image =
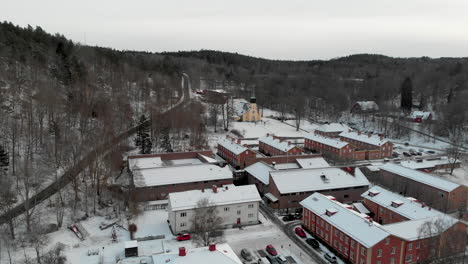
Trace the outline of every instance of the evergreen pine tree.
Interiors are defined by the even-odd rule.
[[[401,86],[401,109],[403,109],[405,111],[411,111],[412,107],[412,100],[413,102],[412,95],[412,89],[413,91],[412,82],[411,80],[408,76],[403,82]]]
[[[169,129],[170,128],[166,127],[162,129],[161,134],[161,138],[160,142],[161,142],[160,148],[164,150],[162,151],[169,152],[173,152],[172,146],[170,142],[169,133]]]
[[[9,162],[9,154],[1,144],[0,147],[0,170],[6,170],[8,168]]]

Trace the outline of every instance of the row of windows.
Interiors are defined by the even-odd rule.
[[[187,216],[187,212],[180,212],[180,217],[185,217]],[[224,209],[222,209],[226,212],[229,212],[230,211],[230,207],[224,207]],[[250,209],[254,208],[254,204],[248,204],[248,208]],[[237,213],[239,215],[241,214],[241,210],[238,210]]]

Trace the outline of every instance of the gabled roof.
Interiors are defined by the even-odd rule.
[[[434,168],[441,165],[446,165],[454,163],[454,159],[452,158],[442,157],[440,158],[434,159],[430,159],[410,160],[404,160],[399,163],[399,165],[412,169],[417,169]],[[460,161],[456,159],[455,163],[460,163]]]
[[[444,215],[440,216],[432,217],[400,222],[386,225],[382,225],[381,228],[386,231],[393,235],[409,241],[417,240],[438,235],[441,232],[443,232],[458,222],[457,220],[451,217]]]
[[[431,186],[444,191],[450,192],[459,187],[460,185],[456,183],[447,180],[427,173],[425,173],[398,165],[389,163],[387,163],[379,169],[390,172],[412,180]]]
[[[300,159],[296,159],[297,163],[303,168],[305,169],[308,168],[319,168],[330,167],[329,163],[322,157],[317,157],[313,158],[308,158]]]
[[[189,263],[214,264],[242,264],[242,262],[237,256],[231,247],[227,244],[216,244],[216,251],[209,251],[208,247],[187,249],[185,256],[179,256],[178,252],[166,253],[154,255],[152,256],[153,264],[185,264]]]
[[[378,186],[375,186],[365,192],[360,196],[362,197],[380,205],[380,206],[385,207],[390,210],[411,220],[418,219],[422,219],[430,217],[440,216],[444,215],[444,214],[434,209],[424,206],[420,203],[397,194]],[[401,205],[397,207],[392,206],[392,202],[401,203]],[[371,193],[375,193],[375,195],[369,194]]]
[[[372,134],[370,137],[369,134],[365,133],[353,132],[348,132],[346,131],[339,134],[340,137],[351,139],[362,142],[372,145],[377,146],[381,146],[390,141],[386,140],[388,139],[380,139],[379,135]]]
[[[336,148],[340,149],[344,147],[350,143],[346,142],[336,139],[322,136],[317,134],[309,133],[306,136],[305,134],[305,138],[316,142]]]
[[[226,179],[232,179],[233,176],[231,171],[228,166],[222,167],[211,164],[201,164],[199,165],[187,165],[168,167],[155,168],[135,170],[133,172],[133,179],[135,187],[139,187],[158,186],[163,185],[185,183]]]
[[[286,152],[297,146],[294,145],[287,142],[289,141],[281,141],[280,139],[276,138],[275,138],[271,135],[263,137],[262,136],[259,140],[259,142],[261,142],[265,144],[273,147],[279,150]]]
[[[287,170],[271,171],[270,174],[280,193],[290,193],[311,191],[315,191],[362,186],[369,186],[369,181],[357,167],[354,176],[338,168],[315,168],[313,169],[299,169]]]
[[[356,104],[358,104],[360,106],[361,110],[365,111],[370,110],[379,110],[379,107],[375,101],[357,101]]]
[[[162,161],[161,157],[137,157],[133,158],[128,158],[129,168],[131,170],[146,169],[151,168],[162,167],[164,166],[164,162]]]
[[[309,210],[331,224],[341,231],[367,248],[369,248],[378,243],[390,235],[389,233],[381,229],[376,223],[372,223],[348,209],[337,204],[320,193],[315,193],[299,203],[304,207]],[[324,215],[329,208],[333,208],[337,212],[330,216]]]
[[[203,190],[194,190],[170,193],[168,199],[171,210],[175,211],[192,209],[197,207],[197,202],[202,199],[208,199],[210,205],[217,206],[229,204],[234,204],[252,202],[260,201],[261,198],[255,185],[250,185],[236,186],[232,184],[217,187],[217,192],[215,193],[212,188]]]
[[[334,132],[340,132],[347,131],[351,128],[346,125],[341,123],[331,123],[329,124],[324,124],[320,126],[316,129],[316,131],[327,132],[327,133]]]
[[[223,138],[218,141],[218,144],[222,146],[230,151],[236,155],[240,154],[245,151],[249,149],[248,148],[241,145],[231,139]]]
[[[270,171],[274,171],[276,169],[271,166],[263,162],[257,162],[245,168],[245,172],[246,171],[251,175],[266,185],[270,184],[269,183],[269,175]]]

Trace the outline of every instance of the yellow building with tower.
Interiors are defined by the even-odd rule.
[[[256,99],[255,97],[251,97],[250,99],[250,103],[248,103],[244,104],[244,108],[242,113],[237,119],[238,121],[249,122],[256,122],[261,120],[261,113],[258,108],[256,103]]]

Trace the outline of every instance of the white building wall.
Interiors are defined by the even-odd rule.
[[[218,206],[216,206],[218,211],[218,215],[223,219],[222,225],[225,228],[230,228],[237,224],[238,217],[240,220],[240,225],[251,225],[259,223],[259,202],[257,201],[255,202],[240,203]],[[191,220],[194,214],[194,209],[177,211],[173,212],[169,205],[168,209],[169,219],[169,223],[172,230],[175,234],[187,232],[190,232],[191,228]]]

